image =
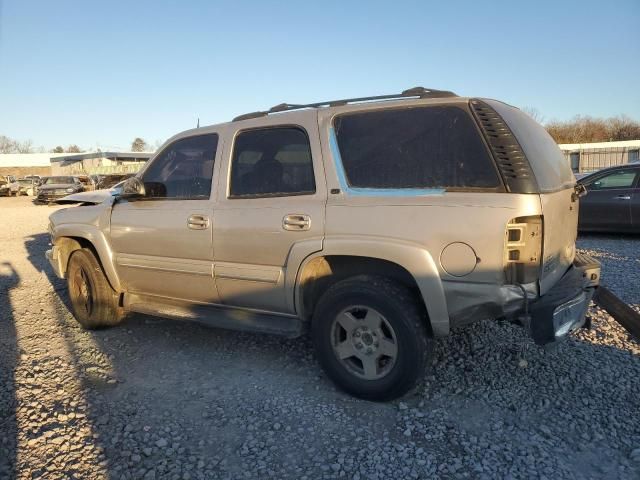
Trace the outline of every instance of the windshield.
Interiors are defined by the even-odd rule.
[[[74,179],[73,177],[65,176],[59,176],[57,177],[50,177],[45,180],[44,184],[48,185],[55,184],[71,184],[75,183]]]
[[[32,184],[32,180],[28,179],[19,179],[18,182],[19,184],[24,185],[30,185]]]

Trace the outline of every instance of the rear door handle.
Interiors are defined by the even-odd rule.
[[[613,198],[616,198],[614,199],[627,200],[631,200],[631,196],[629,195],[619,195]]]
[[[283,219],[283,229],[291,231],[305,231],[310,229],[311,224],[311,220],[309,216],[304,214],[287,214]]]
[[[200,214],[193,214],[188,217],[187,224],[190,229],[199,230],[204,230],[208,228],[210,223],[209,219],[207,216]]]

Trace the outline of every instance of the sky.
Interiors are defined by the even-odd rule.
[[[151,144],[159,144],[177,132],[196,126],[225,122],[239,114],[265,109],[282,102],[303,103],[332,99],[395,93],[414,86],[451,90],[460,95],[496,98],[517,106],[535,108],[545,121],[569,119],[576,115],[603,117],[625,114],[640,121],[640,0],[578,1],[363,1],[146,1],[0,0],[0,134],[50,149],[58,145],[78,144],[85,149],[95,148],[127,150],[137,135]]]

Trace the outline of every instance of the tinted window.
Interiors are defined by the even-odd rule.
[[[572,187],[575,183],[575,178],[572,171],[571,166],[553,139],[544,128],[525,113],[516,108],[497,101],[487,100],[488,104],[495,109],[509,126],[522,148],[528,160],[535,175],[540,192],[549,192]]]
[[[586,186],[590,190],[614,189],[627,188],[632,188],[637,172],[634,170],[620,170],[622,171],[617,171],[600,178]]]
[[[149,166],[142,175],[147,197],[187,199],[206,199],[210,198],[214,162],[218,140],[218,134],[209,134],[181,139],[168,146]]]
[[[230,197],[259,196],[279,196],[309,194],[315,193],[315,184],[310,146],[307,134],[299,128],[287,127],[245,131],[238,134],[235,140],[231,168]]]
[[[427,108],[395,109],[343,115],[335,119],[334,126],[344,169],[349,183],[352,187],[377,188],[495,188],[500,186],[500,180],[472,119],[464,110],[454,107],[429,107]]]

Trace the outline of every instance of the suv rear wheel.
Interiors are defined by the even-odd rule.
[[[73,252],[69,260],[67,272],[67,283],[74,316],[84,329],[93,329],[112,326],[119,324],[123,317],[123,310],[118,305],[118,300],[116,292],[110,286],[99,263],[91,250],[84,248]]]
[[[318,359],[327,374],[340,388],[353,395],[364,399],[380,401],[393,399],[403,395],[414,387],[422,377],[432,353],[432,345],[425,327],[426,315],[410,290],[402,285],[383,277],[359,276],[340,281],[328,289],[317,304],[312,321],[312,336]]]

